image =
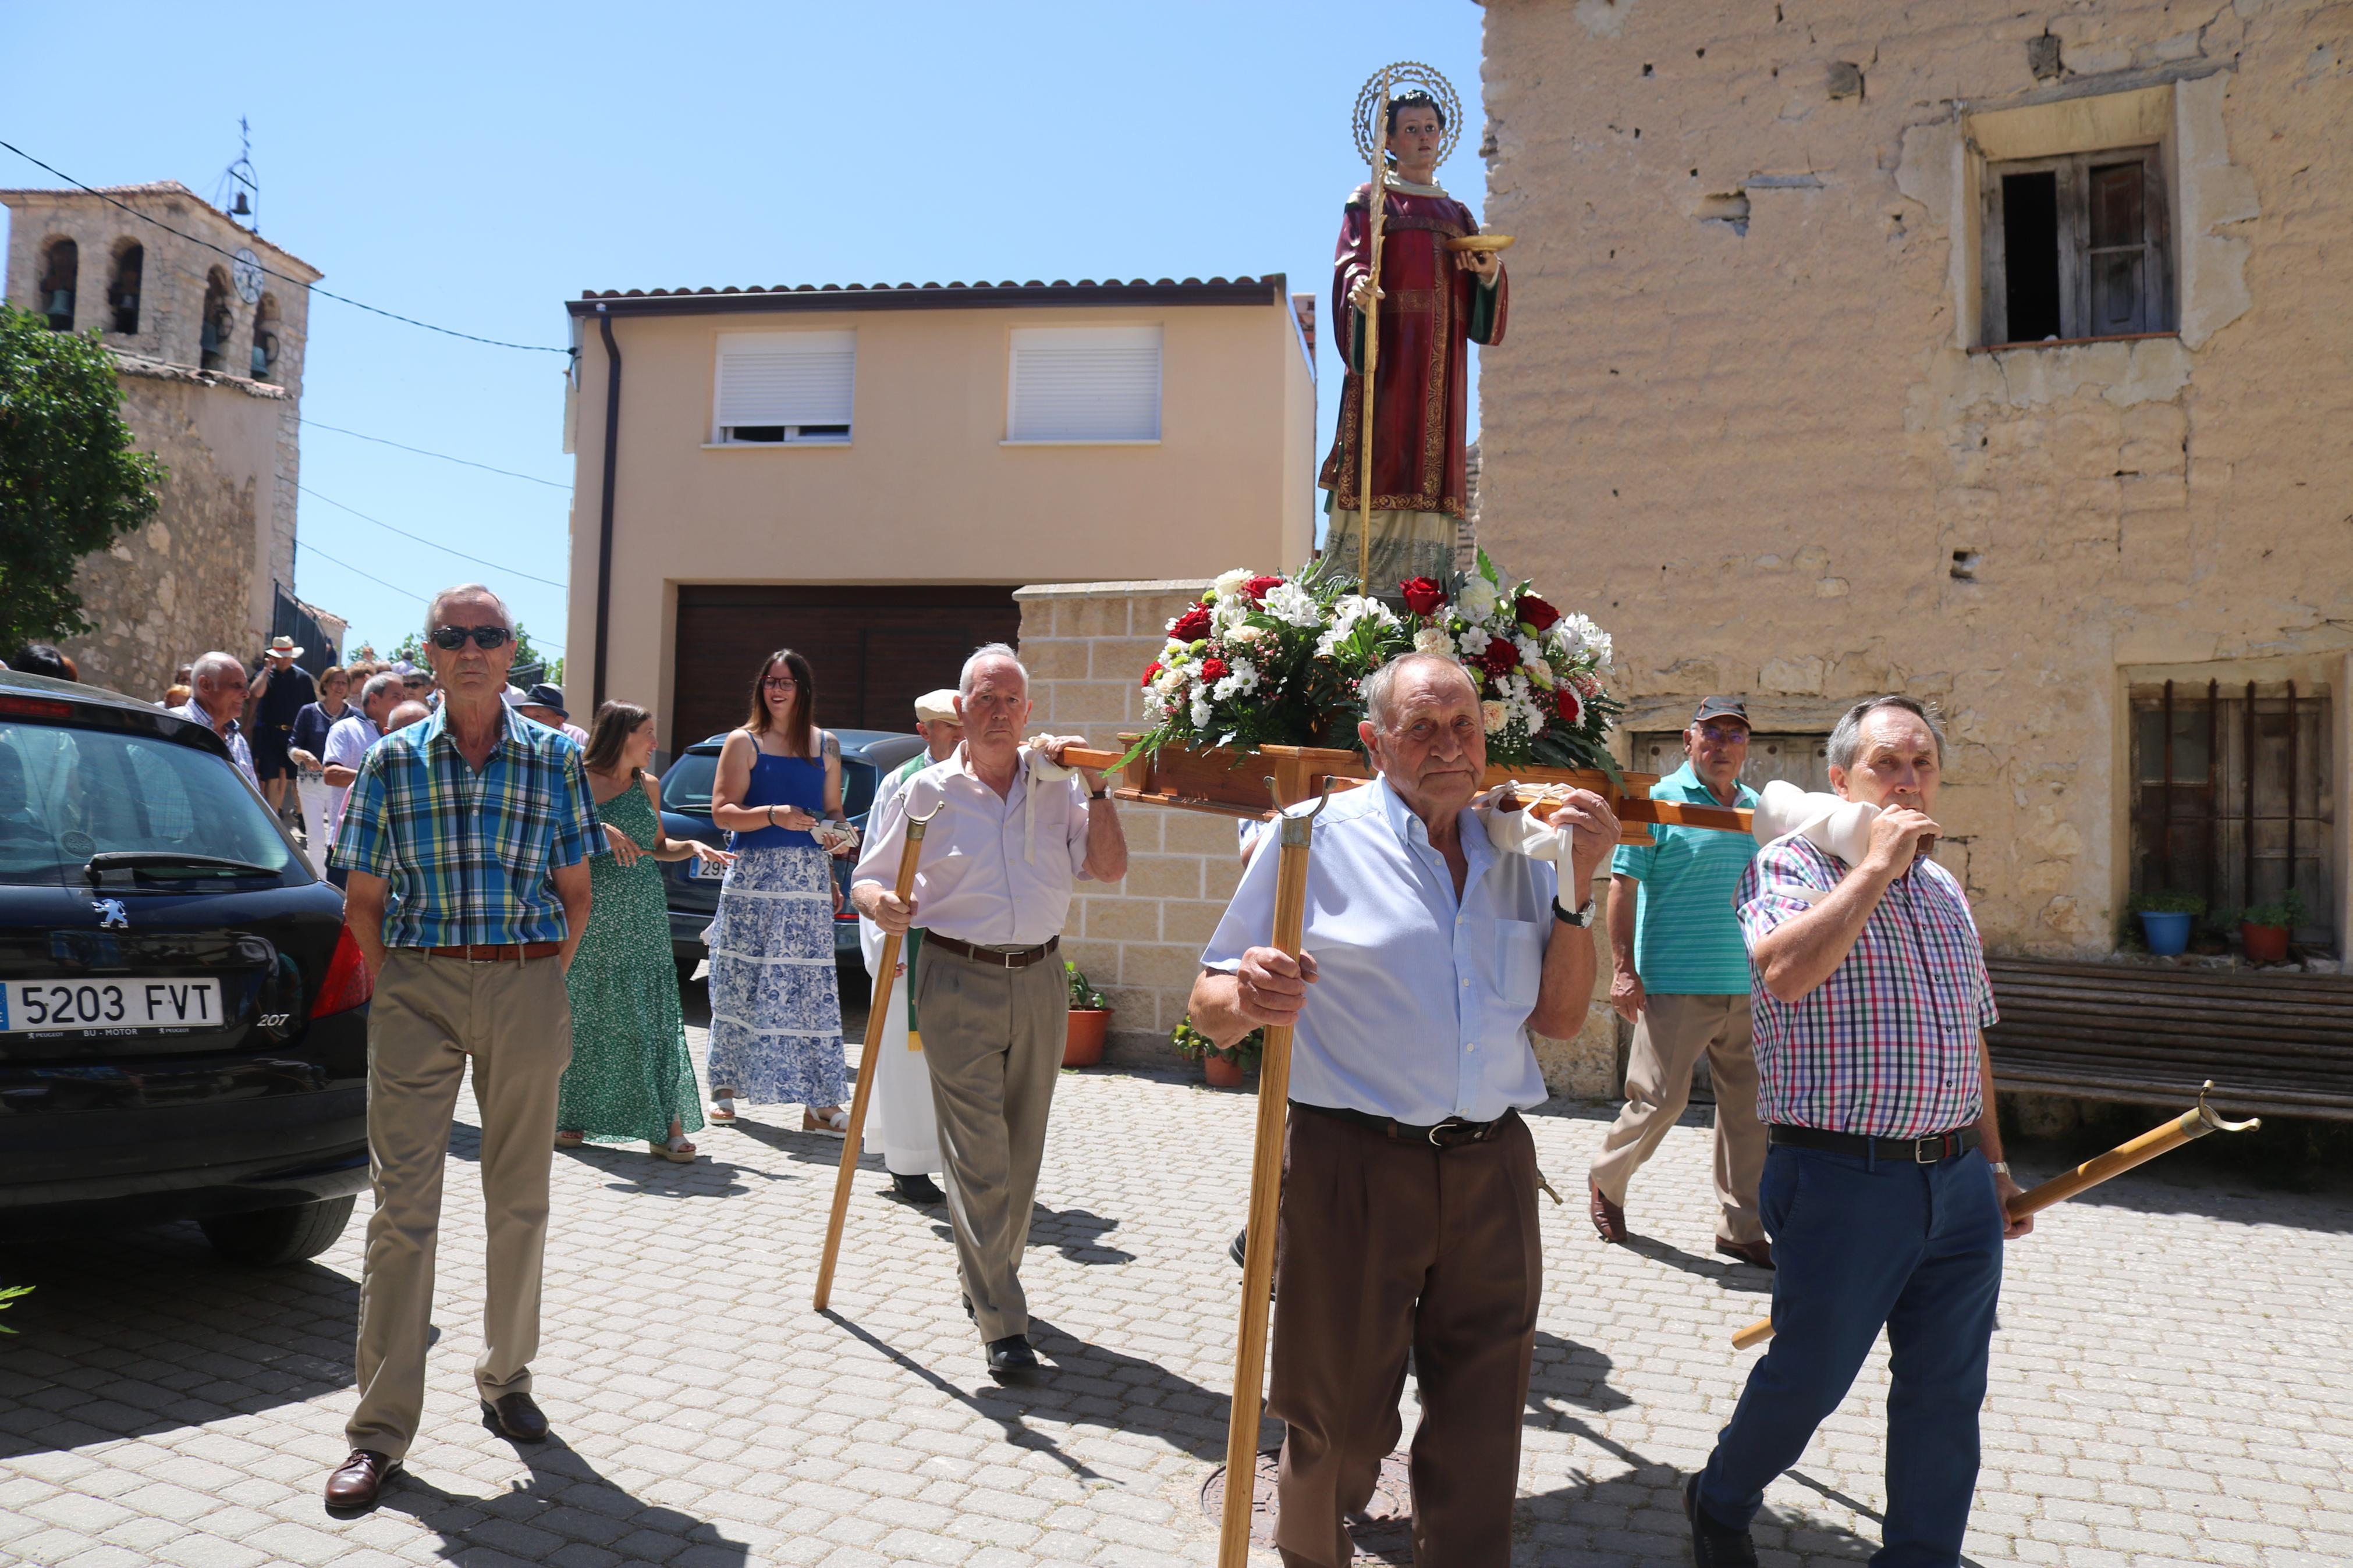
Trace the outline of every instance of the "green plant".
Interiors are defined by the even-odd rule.
[[[1111,1004],[1101,993],[1093,988],[1084,973],[1078,968],[1074,962],[1066,959],[1063,963],[1070,994],[1070,1005],[1072,1011],[1103,1011],[1111,1009]]]
[[[95,331],[83,334],[52,331],[44,316],[0,305],[0,649],[93,631],[72,584],[80,561],[142,527],[154,514],[165,469],[155,458],[132,449],[132,433],[121,416],[115,362]]]
[[[2293,930],[2305,924],[2307,918],[2307,908],[2300,889],[2289,887],[2279,900],[2247,906],[2237,913],[2240,923],[2254,926]]]
[[[2176,913],[2198,915],[2205,912],[2206,903],[2203,898],[2194,894],[2169,890],[2160,890],[2136,895],[2130,901],[2129,909],[2132,913]]]
[[[30,1294],[35,1288],[30,1286],[0,1288],[0,1309],[4,1309],[22,1298]],[[0,1333],[14,1334],[18,1331],[0,1324]]]
[[[1253,1030],[1230,1047],[1220,1047],[1195,1027],[1187,1014],[1172,1033],[1171,1040],[1178,1054],[1189,1060],[1198,1060],[1206,1056],[1215,1056],[1224,1061],[1247,1067],[1256,1064],[1261,1056],[1264,1041],[1263,1029]]]

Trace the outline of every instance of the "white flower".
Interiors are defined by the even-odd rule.
[[[1235,568],[1220,574],[1216,578],[1213,586],[1217,599],[1221,604],[1231,598],[1240,598],[1244,586],[1255,574],[1250,568]]]
[[[1227,633],[1225,640],[1231,646],[1247,647],[1259,644],[1270,635],[1263,627],[1240,624]]]
[[[1179,699],[1192,678],[1183,668],[1165,668],[1153,684],[1164,700],[1172,702]]]
[[[1509,721],[1509,709],[1504,700],[1490,699],[1482,703],[1482,721],[1485,732],[1490,735],[1497,734],[1505,728]]]
[[[1293,583],[1285,582],[1268,591],[1261,606],[1265,612],[1288,625],[1303,628],[1317,626],[1322,623],[1322,612],[1311,595]]]
[[[1520,655],[1523,666],[1531,666],[1542,663],[1545,657],[1539,642],[1535,638],[1523,635],[1515,635],[1510,638]]]
[[[1497,602],[1497,589],[1482,575],[1472,574],[1456,598],[1456,604],[1461,613],[1467,618],[1473,620],[1484,619],[1494,611]]]
[[[1415,635],[1414,648],[1416,652],[1447,658],[1455,658],[1457,652],[1453,640],[1443,629],[1432,626],[1424,628]]]
[[[1190,704],[1189,716],[1192,726],[1196,731],[1206,731],[1212,722],[1213,713],[1209,699],[1205,690],[1197,690]]]
[[[1213,623],[1222,636],[1230,637],[1251,612],[1252,606],[1245,596],[1238,591],[1229,597],[1221,593],[1212,608]]]
[[[1475,658],[1485,652],[1492,639],[1485,630],[1476,626],[1466,626],[1458,640],[1461,655],[1467,658]]]

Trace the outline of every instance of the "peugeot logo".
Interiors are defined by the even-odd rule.
[[[91,907],[100,914],[100,930],[129,930],[131,924],[125,904],[121,899],[111,899],[91,900]]]

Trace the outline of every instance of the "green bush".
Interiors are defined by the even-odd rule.
[[[2279,900],[2251,905],[2238,911],[2238,922],[2253,926],[2294,929],[2304,925],[2307,918],[2307,908],[2300,889],[2289,888]]]
[[[2169,890],[2161,890],[2135,895],[2128,907],[2132,913],[2176,913],[2200,915],[2206,911],[2206,902],[2202,897],[2190,893]]]

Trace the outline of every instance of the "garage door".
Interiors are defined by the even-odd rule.
[[[1018,616],[1011,586],[930,586],[895,584],[808,587],[681,585],[678,605],[670,751],[739,725],[746,715],[749,686],[764,655],[786,646],[807,657],[817,682],[817,720],[828,728],[912,731],[913,700],[927,690],[955,685],[964,659],[982,643],[1018,641]]]

